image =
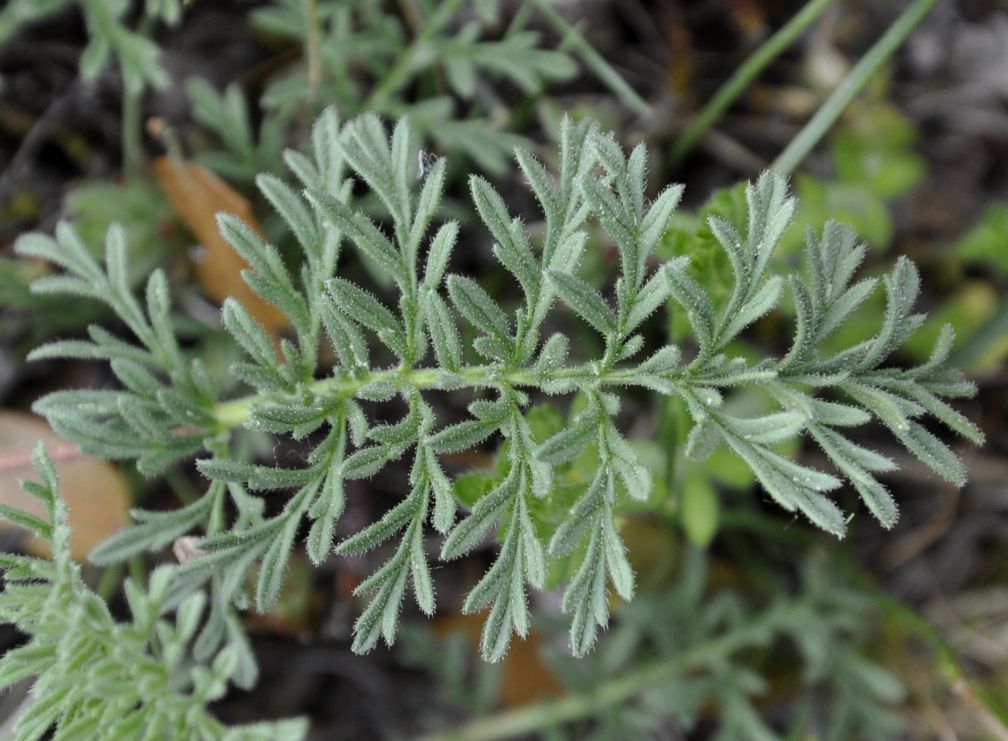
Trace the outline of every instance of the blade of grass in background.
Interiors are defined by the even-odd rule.
[[[735,72],[693,120],[687,129],[674,145],[671,156],[673,166],[682,161],[702,136],[726,111],[744,90],[748,88],[755,78],[825,11],[833,0],[811,0],[803,8],[772,36],[757,48]]]
[[[551,0],[533,0],[533,4],[538,8],[546,19],[571,47],[575,49],[585,64],[623,103],[640,116],[649,116],[652,112],[650,105],[642,98],[584,38],[581,33],[564,18],[553,6]]]
[[[833,125],[854,98],[874,75],[879,68],[906,40],[912,32],[937,4],[940,0],[915,0],[895,21],[855,66],[815,114],[779,156],[772,167],[782,174],[789,174],[800,164]]]
[[[647,665],[631,673],[609,679],[589,691],[566,695],[554,700],[546,700],[480,718],[453,730],[428,736],[425,741],[493,741],[537,733],[544,734],[548,730],[569,722],[595,717],[602,711],[630,700],[644,691],[676,676],[679,672],[713,665],[736,652],[759,644],[766,631],[779,621],[781,613],[767,610],[754,621],[736,628],[717,638],[695,645],[672,661],[662,661]]]
[[[448,23],[454,18],[455,14],[464,3],[464,0],[445,0],[427,20],[412,41],[406,53],[402,54],[396,64],[373,91],[364,104],[363,110],[374,110],[409,82],[411,73],[417,57],[422,51],[425,45]]]

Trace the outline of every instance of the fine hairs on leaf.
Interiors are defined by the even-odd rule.
[[[0,516],[28,528],[51,545],[52,559],[5,554],[0,557],[5,583],[0,600],[0,617],[30,636],[30,641],[0,656],[0,690],[34,677],[29,703],[12,728],[15,741],[31,741],[45,737],[75,739],[188,738],[225,741],[300,739],[307,733],[307,722],[301,719],[227,727],[218,720],[205,707],[224,695],[230,682],[248,687],[255,680],[254,661],[243,633],[232,630],[223,648],[206,667],[190,663],[191,645],[207,601],[204,592],[194,592],[179,604],[173,619],[166,614],[166,599],[175,576],[173,566],[160,566],[150,575],[146,589],[127,579],[123,589],[132,619],[127,622],[115,622],[105,602],[87,587],[70,555],[66,505],[59,497],[57,475],[41,442],[31,459],[40,481],[22,481],[23,491],[44,503],[47,520],[4,506]]]
[[[885,528],[897,521],[897,504],[878,477],[895,463],[851,438],[849,430],[877,419],[911,453],[949,482],[961,486],[966,475],[954,452],[923,423],[930,417],[977,444],[983,435],[946,400],[971,396],[976,388],[946,364],[952,337],[945,329],[928,361],[911,369],[886,363],[923,321],[913,308],[920,282],[915,267],[903,257],[882,279],[854,277],[866,251],[849,229],[832,222],[807,238],[802,272],[772,275],[772,255],[796,209],[785,178],[768,171],[745,188],[749,220],[743,232],[715,217],[709,225],[731,264],[734,281],[726,301],[715,301],[689,271],[685,256],[661,263],[654,253],[680,199],[682,186],[669,186],[646,198],[647,153],[642,144],[627,154],[614,138],[584,121],[563,120],[558,151],[548,166],[522,148],[515,158],[541,210],[542,229],[533,236],[490,182],[474,175],[468,184],[476,214],[491,239],[491,252],[520,289],[520,302],[502,304],[473,277],[449,272],[459,230],[455,222],[436,223],[445,165],[438,160],[417,180],[415,139],[405,118],[389,129],[370,113],[343,124],[329,108],[315,124],[310,152],[287,155],[299,183],[294,189],[267,175],[257,182],[304,250],[304,266],[286,266],[273,246],[224,216],[220,229],[248,261],[247,283],[288,316],[291,330],[278,349],[238,302],[224,304],[223,324],[246,357],[232,369],[252,390],[249,397],[221,401],[198,362],[188,361],[172,335],[161,273],[152,276],[144,304],[123,289],[120,237],[110,231],[104,265],[91,258],[66,224],[52,238],[32,234],[18,241],[18,252],[51,260],[66,272],[37,281],[35,291],[85,295],[108,303],[137,338],[134,346],[92,328],[90,341],[44,345],[35,356],[111,359],[122,390],[57,392],[35,406],[61,434],[89,453],[136,462],[148,474],[193,455],[211,483],[202,498],[173,513],[136,512],[137,523],[95,551],[92,560],[107,564],[164,544],[169,537],[201,529],[200,556],[176,568],[166,601],[176,606],[209,581],[210,609],[196,647],[208,654],[225,639],[228,615],[245,601],[242,582],[257,563],[256,607],[264,610],[276,599],[287,560],[303,529],[311,561],[372,550],[389,542],[388,559],[356,589],[371,600],[356,623],[354,649],[363,652],[395,638],[399,614],[408,592],[425,614],[435,610],[426,525],[444,535],[440,558],[457,559],[492,535],[501,542],[492,564],[464,601],[465,612],[487,611],[480,649],[491,662],[504,656],[512,636],[529,632],[528,591],[545,587],[551,563],[565,557],[574,563],[561,605],[571,618],[570,648],[578,657],[589,651],[609,618],[609,589],[630,600],[635,583],[615,516],[626,501],[648,499],[652,473],[621,429],[621,395],[628,386],[682,399],[693,423],[686,452],[701,459],[723,444],[745,461],[774,502],[841,538],[846,520],[833,495],[847,481]],[[367,480],[395,460],[407,470],[400,501],[377,521],[333,544],[350,481]],[[456,517],[456,494],[443,456],[489,442],[502,439],[499,475],[469,510]],[[227,432],[241,426],[312,441],[301,467],[279,468],[233,459]],[[732,350],[741,332],[777,307],[787,291],[795,308],[795,335],[786,356],[751,362]],[[567,521],[549,526],[536,517],[536,502],[557,496],[565,465],[590,450],[595,471],[573,492]],[[836,352],[827,342],[881,283],[886,311],[873,337]],[[530,419],[532,395],[574,396],[577,411],[565,428],[541,437]],[[689,347],[649,343],[642,327],[665,304],[685,315],[692,329]],[[590,235],[614,247],[619,267],[599,290],[577,270]],[[388,276],[391,288],[368,289],[334,268],[346,249]],[[450,423],[438,419],[429,397],[445,389],[472,391],[468,418]],[[817,445],[833,465],[826,472],[780,454],[778,443],[799,436]],[[737,417],[724,398],[739,389],[758,390],[776,407],[755,417]],[[599,357],[568,358],[573,342],[554,325],[579,323],[599,336]],[[371,403],[396,399],[402,418],[389,424],[372,423]],[[279,512],[268,516],[260,492],[294,491]],[[356,203],[366,188],[381,206],[377,221]],[[320,344],[330,343],[337,363],[324,372]]]

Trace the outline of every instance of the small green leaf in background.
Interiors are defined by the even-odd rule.
[[[476,502],[487,494],[498,481],[498,477],[492,473],[484,472],[470,472],[461,475],[453,481],[453,487],[456,497],[461,504],[470,509],[474,506]]]
[[[708,479],[701,474],[688,478],[683,489],[681,503],[681,521],[687,537],[692,545],[698,548],[706,548],[712,540],[718,529],[719,511],[719,500],[717,492]]]
[[[1002,276],[1008,276],[1008,204],[994,204],[985,211],[978,224],[963,237],[953,248],[955,253],[965,265],[984,267]]]
[[[72,217],[79,234],[94,256],[99,256],[109,227],[114,223],[120,224],[124,230],[129,253],[130,285],[140,284],[156,267],[164,265],[185,243],[173,210],[161,191],[152,182],[136,180],[113,184],[95,179],[77,186],[67,196],[65,206],[68,216]]]
[[[958,362],[974,373],[996,368],[1008,355],[1008,334],[1003,330],[1008,323],[1008,302],[985,277],[976,280],[966,279],[959,282],[956,292],[930,313],[923,327],[908,339],[905,350],[916,359],[926,359],[944,324],[950,324],[956,332],[954,350]],[[952,248],[956,265],[972,268],[993,276],[1008,277],[1008,204],[994,204],[985,211],[976,226],[964,235]]]
[[[859,236],[874,247],[887,248],[893,237],[893,223],[887,207],[876,194],[868,190],[859,182],[823,181],[799,173],[795,179],[796,190],[801,205],[785,245],[797,249],[803,240],[806,227],[822,223],[829,218],[852,226]]]
[[[533,406],[526,415],[526,419],[530,427],[536,442],[540,443],[561,431],[566,425],[564,417],[556,407],[546,404]]]
[[[956,337],[955,348],[959,346],[981,328],[997,309],[999,302],[998,294],[989,283],[981,281],[965,281],[958,292],[936,309],[929,313],[928,320],[917,332],[908,339],[905,349],[912,357],[923,360],[929,355],[943,325],[949,324],[955,329]],[[1008,336],[1001,342],[1003,355],[1008,349]]]
[[[887,203],[909,192],[925,175],[925,163],[913,149],[916,133],[912,123],[895,108],[882,101],[875,101],[867,104],[845,122],[844,126],[834,135],[831,151],[835,174],[833,179],[815,178],[805,175],[797,175],[795,185],[800,205],[794,222],[782,244],[782,255],[801,248],[807,227],[815,227],[830,218],[852,226],[862,239],[877,248],[888,248],[893,238],[893,224]]]
[[[832,146],[833,162],[839,181],[859,184],[882,198],[896,198],[909,191],[925,175],[925,165],[921,157],[914,152],[913,145],[916,135],[913,124],[896,109],[886,104],[876,103],[864,109],[851,119],[850,125],[837,133]]]

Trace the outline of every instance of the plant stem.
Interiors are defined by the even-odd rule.
[[[140,174],[142,163],[142,107],[143,87],[136,91],[129,90],[127,85],[125,76],[123,76],[122,127],[122,158],[124,172],[128,178],[136,178]],[[137,27],[136,33],[145,38],[149,37],[154,23],[154,18],[145,13]]]
[[[104,569],[95,590],[98,595],[105,601],[111,600],[118,592],[125,568],[124,563],[120,562],[111,565]]]
[[[1001,738],[1008,734],[1008,709],[1003,700],[972,678],[954,648],[937,627],[911,606],[894,597],[879,587],[872,577],[850,558],[846,558],[840,563],[850,580],[873,600],[885,614],[910,633],[914,634],[928,643],[935,654],[936,676],[943,679],[953,694],[963,696],[981,712],[981,719],[995,735]]]
[[[576,49],[585,65],[626,105],[640,116],[651,116],[652,108],[613,68],[594,48],[575,27],[570,24],[553,6],[551,0],[531,0],[558,33],[562,34],[564,43]]]
[[[319,87],[321,83],[322,72],[321,51],[321,32],[318,13],[317,0],[306,0],[306,22],[307,26],[306,47],[308,91],[309,104],[313,107],[317,99]]]
[[[810,0],[804,7],[748,57],[693,120],[687,129],[674,145],[671,156],[673,165],[681,162],[701,137],[723,114],[756,77],[826,10],[833,0]]]
[[[654,663],[642,669],[604,682],[587,692],[579,693],[501,713],[477,720],[451,732],[428,737],[428,741],[486,741],[529,734],[567,722],[594,716],[604,709],[630,699],[645,689],[667,680],[679,673],[711,664],[757,641],[778,618],[777,611],[767,611],[760,618],[736,631],[686,650],[675,659]]]
[[[132,92],[124,90],[122,102],[122,151],[123,169],[127,177],[131,179],[139,175],[141,167],[141,102],[142,92]]]
[[[591,365],[575,366],[554,371],[545,379],[537,372],[527,369],[507,370],[497,366],[468,366],[459,370],[456,375],[462,380],[462,387],[478,388],[502,385],[521,386],[540,386],[545,380],[562,380],[590,376],[591,383],[596,386],[639,384],[639,372],[633,369],[612,369],[601,374],[591,375]],[[353,397],[366,386],[373,384],[390,384],[396,388],[431,389],[443,388],[444,373],[441,369],[396,367],[374,372],[362,377],[339,376],[317,380],[308,386],[308,392],[318,396],[330,396]],[[253,405],[259,397],[254,395],[219,403],[211,411],[221,431],[240,426],[249,418]]]
[[[789,174],[798,166],[828,131],[853,99],[864,87],[882,64],[900,47],[910,34],[937,4],[940,0],[915,0],[896,20],[860,60],[794,139],[789,144],[773,164],[774,169],[784,174]]]
[[[409,47],[400,55],[396,64],[373,91],[364,103],[363,110],[379,112],[388,99],[406,85],[418,66],[418,59],[430,39],[445,26],[460,7],[464,4],[465,0],[444,0],[415,37]]]

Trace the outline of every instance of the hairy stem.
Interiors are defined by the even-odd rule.
[[[478,388],[505,386],[541,386],[547,381],[559,381],[576,378],[586,387],[640,385],[639,372],[632,368],[615,368],[599,374],[593,374],[591,363],[557,370],[550,373],[548,378],[530,369],[507,370],[495,365],[468,366],[460,369],[456,375],[463,380],[459,387]],[[317,380],[308,386],[310,393],[319,396],[355,397],[364,387],[374,384],[390,384],[399,389],[427,390],[444,388],[444,373],[441,369],[397,367],[373,372],[361,377],[334,377]],[[250,417],[253,406],[261,397],[256,394],[216,404],[211,412],[221,431],[241,426]]]

